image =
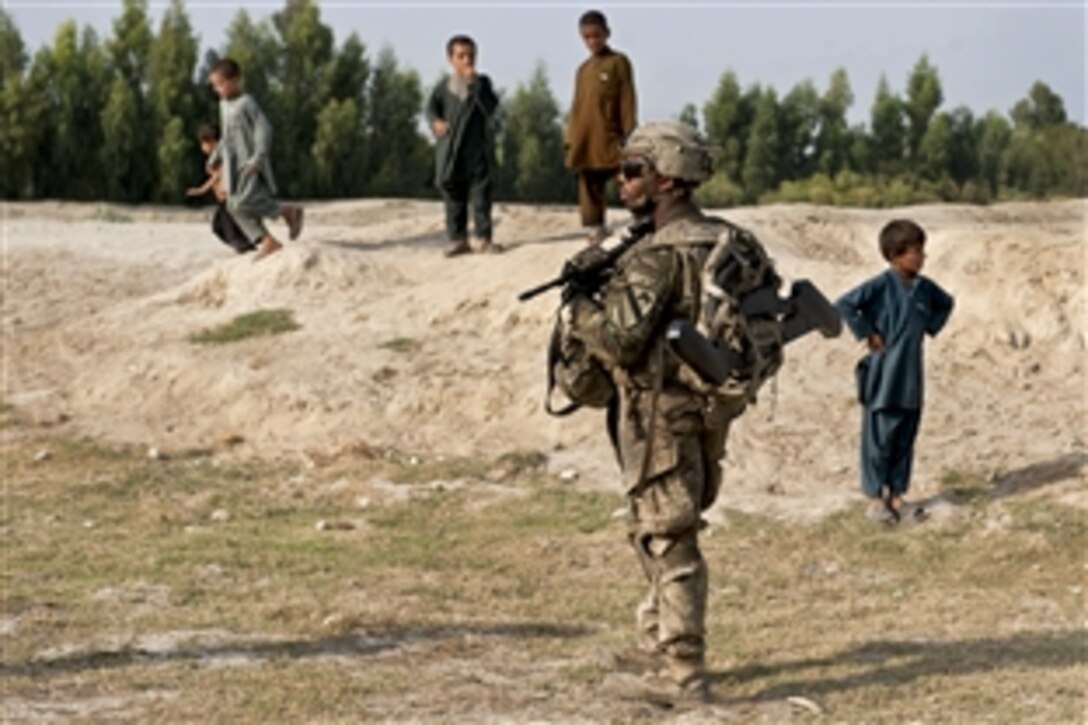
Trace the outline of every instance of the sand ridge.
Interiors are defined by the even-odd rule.
[[[566,207],[496,205],[496,240],[510,248],[504,255],[444,259],[441,204],[427,201],[361,200],[311,204],[303,239],[260,263],[234,255],[211,236],[205,210],[50,203],[4,205],[4,399],[42,422],[60,421],[77,433],[171,451],[211,445],[233,435],[245,439],[232,454],[272,457],[341,449],[358,443],[395,447],[425,455],[496,455],[509,450],[544,450],[554,468],[579,470],[581,485],[616,486],[615,464],[597,410],[555,420],[542,411],[545,347],[557,300],[555,294],[520,305],[515,294],[554,275],[582,244],[575,213]],[[875,242],[877,230],[893,216],[910,216],[924,225],[930,237],[926,272],[956,296],[957,309],[944,333],[927,343],[927,400],[915,469],[915,486],[923,494],[936,492],[941,478],[957,471],[1028,482],[1057,469],[1068,487],[1083,489],[1085,453],[1084,319],[1085,201],[1066,201],[977,207],[938,205],[899,210],[844,210],[804,205],[731,209],[720,213],[763,238],[786,280],[809,277],[832,298],[882,269]],[[726,505],[787,516],[821,515],[856,499],[857,406],[852,398],[852,368],[861,346],[846,335],[830,342],[813,335],[790,347],[780,377],[733,429],[727,453]],[[193,345],[188,335],[248,311],[289,308],[302,328],[283,335],[215,346]]]

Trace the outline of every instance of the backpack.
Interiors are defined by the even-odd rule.
[[[761,386],[777,373],[783,361],[782,326],[773,307],[756,301],[775,299],[782,281],[764,247],[750,231],[723,220],[713,220],[718,231],[716,242],[705,252],[681,256],[689,260],[700,260],[696,274],[700,288],[694,327],[710,343],[730,353],[735,363],[727,379],[719,385],[707,382],[687,364],[681,363],[681,380],[703,394],[730,399],[740,396],[753,403]],[[693,276],[690,271],[685,277],[689,284]]]

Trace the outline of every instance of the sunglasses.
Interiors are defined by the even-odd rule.
[[[648,168],[648,164],[644,160],[638,159],[625,159],[620,166],[620,174],[626,180],[631,180],[641,178]]]

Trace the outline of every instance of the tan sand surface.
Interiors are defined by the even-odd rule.
[[[166,454],[242,437],[229,455],[272,457],[329,454],[359,444],[394,448],[424,457],[542,450],[555,471],[578,471],[578,486],[618,486],[598,410],[554,420],[542,410],[545,347],[558,296],[518,304],[516,293],[552,276],[582,244],[572,208],[497,205],[495,238],[509,249],[504,255],[443,259],[442,211],[439,202],[360,200],[310,204],[303,238],[261,262],[234,255],[210,235],[207,211],[58,203],[3,205],[3,397],[36,421],[105,440],[153,446]],[[883,268],[874,240],[881,225],[894,216],[911,215],[930,235],[926,273],[955,295],[958,307],[945,331],[927,346],[927,397],[914,476],[917,495],[935,495],[943,477],[975,474],[1019,490],[1041,487],[1083,505],[1085,474],[1085,201],[974,206],[929,206],[895,210],[843,210],[810,206],[774,206],[723,211],[723,215],[758,232],[787,279],[811,278],[832,298]],[[792,517],[823,515],[857,499],[856,464],[859,410],[852,397],[852,368],[861,346],[845,335],[829,342],[814,334],[791,347],[778,381],[735,426],[727,454],[726,506]],[[194,345],[189,335],[256,309],[290,308],[301,330],[222,345]]]

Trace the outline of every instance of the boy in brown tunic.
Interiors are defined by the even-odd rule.
[[[636,125],[636,100],[632,67],[628,58],[607,45],[610,32],[605,16],[597,11],[587,11],[579,20],[580,33],[591,56],[580,65],[576,75],[574,93],[566,136],[566,166],[577,174],[579,203],[582,224],[591,243],[600,243],[607,235],[605,227],[606,183],[618,173],[623,142]]]

